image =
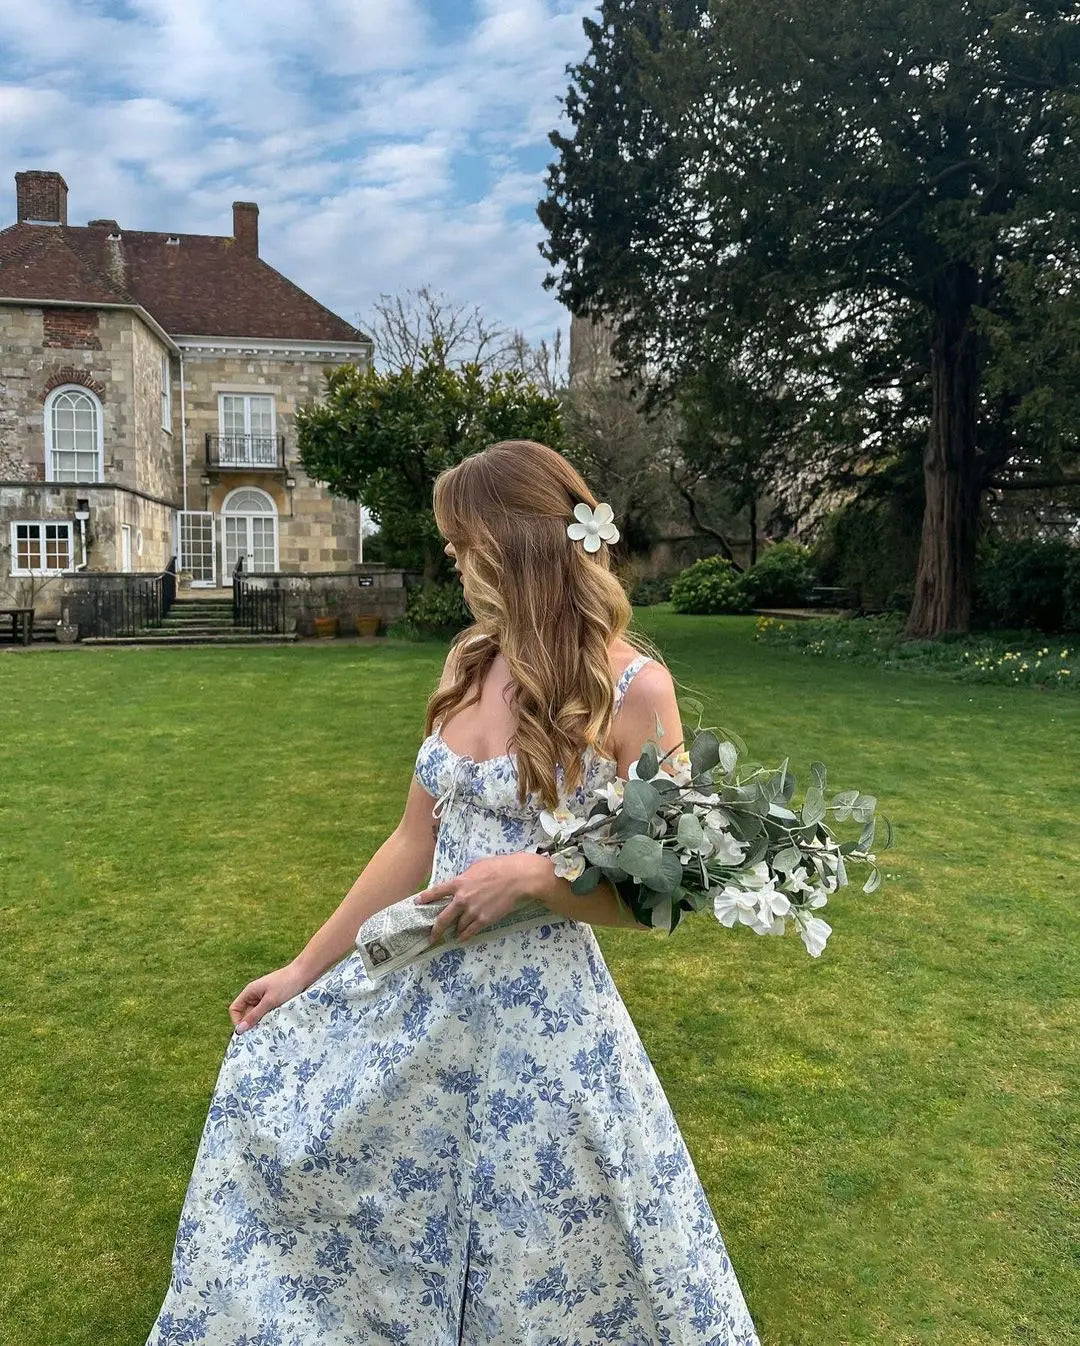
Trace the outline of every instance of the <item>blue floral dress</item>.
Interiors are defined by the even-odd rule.
[[[483,932],[455,947],[438,945],[374,984],[355,951],[241,1035],[232,1035],[217,1079],[181,1213],[167,1294],[146,1346],[375,1346],[761,1346],[707,1198],[655,1070],[609,973],[591,925],[548,913],[545,921]],[[538,801],[517,802],[514,758],[477,760],[454,753],[436,732],[422,743],[415,770],[420,783],[442,803],[432,882],[454,875],[482,856],[531,849],[541,838]],[[615,762],[590,753],[582,792],[615,777]],[[618,680],[616,706],[646,656],[638,657]]]

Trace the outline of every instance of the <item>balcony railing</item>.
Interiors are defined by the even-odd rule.
[[[208,434],[206,436],[206,463],[209,468],[235,468],[276,471],[285,469],[285,444],[283,435],[227,434]]]

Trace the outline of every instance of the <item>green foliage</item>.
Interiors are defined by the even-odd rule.
[[[699,560],[683,570],[671,585],[671,601],[675,612],[692,614],[741,613],[749,611],[751,606],[742,588],[741,577],[729,559],[719,554]]]
[[[1046,636],[1033,637],[1031,630],[925,639],[906,638],[902,614],[888,613],[872,617],[796,619],[759,616],[754,637],[765,644],[785,646],[810,654],[871,667],[932,673],[960,681],[1015,686],[1029,686],[1073,692],[1080,690],[1080,641],[1067,636],[1048,644]]]
[[[906,611],[910,607],[916,571],[923,500],[920,477],[894,477],[894,484],[867,498],[853,501],[829,513],[811,549],[820,584],[851,588],[864,610]]]
[[[768,547],[753,566],[742,574],[740,588],[751,606],[758,607],[801,605],[808,601],[811,590],[816,582],[816,572],[810,549],[792,541],[780,541]]]
[[[629,592],[629,598],[632,606],[649,606],[670,600],[673,581],[672,576],[658,576],[639,580],[634,583]]]
[[[926,4],[924,0],[736,3],[732,0],[603,0],[597,18],[583,21],[590,50],[574,68],[564,104],[569,131],[549,135],[556,152],[538,213],[549,235],[541,249],[554,270],[545,280],[572,311],[602,311],[619,330],[614,352],[623,363],[676,390],[704,368],[768,373],[750,389],[753,435],[768,440],[756,411],[777,373],[803,394],[808,386],[839,407],[844,429],[826,428],[801,456],[832,475],[839,447],[848,482],[864,474],[850,448],[887,463],[897,442],[881,429],[898,409],[907,425],[927,424],[927,501],[945,521],[913,599],[912,624],[947,629],[966,619],[979,500],[996,473],[1018,462],[1057,468],[1065,434],[1076,451],[1076,296],[1080,288],[1075,202],[1079,190],[1080,56],[1073,5]],[[946,491],[965,503],[960,511],[941,508]]]
[[[1060,539],[1027,539],[1016,541],[983,542],[979,549],[975,589],[975,618],[978,626],[994,628],[1031,628],[1050,633],[1080,629],[1080,549]]]
[[[559,449],[562,440],[558,400],[543,394],[515,372],[486,375],[477,364],[447,369],[436,348],[420,366],[384,373],[347,363],[327,372],[325,399],[296,411],[299,463],[313,480],[326,484],[332,493],[354,500],[361,499],[382,528],[381,550],[385,560],[421,570],[429,581],[449,573],[431,509],[432,487],[438,473],[491,443],[505,439],[534,439]]]
[[[410,590],[403,622],[397,623],[391,634],[408,637],[452,636],[472,622],[473,618],[464,598],[460,582],[456,581],[418,585]]]

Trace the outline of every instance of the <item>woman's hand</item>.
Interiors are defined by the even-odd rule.
[[[254,980],[245,987],[228,1008],[237,1033],[245,1031],[256,1024],[269,1010],[278,1006],[307,988],[312,980],[290,964]]]
[[[551,861],[535,853],[522,852],[513,854],[485,857],[476,861],[461,874],[431,887],[416,895],[417,905],[450,897],[451,901],[439,915],[432,927],[431,943],[441,939],[448,928],[458,921],[457,940],[464,940],[506,915],[523,900],[536,895],[543,873],[551,873]]]

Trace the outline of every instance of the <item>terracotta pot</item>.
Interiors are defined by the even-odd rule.
[[[356,634],[362,637],[372,637],[378,634],[381,618],[376,614],[358,614],[354,617]]]
[[[315,636],[320,637],[337,637],[339,633],[339,625],[340,619],[336,614],[332,616],[315,616],[314,621]]]

